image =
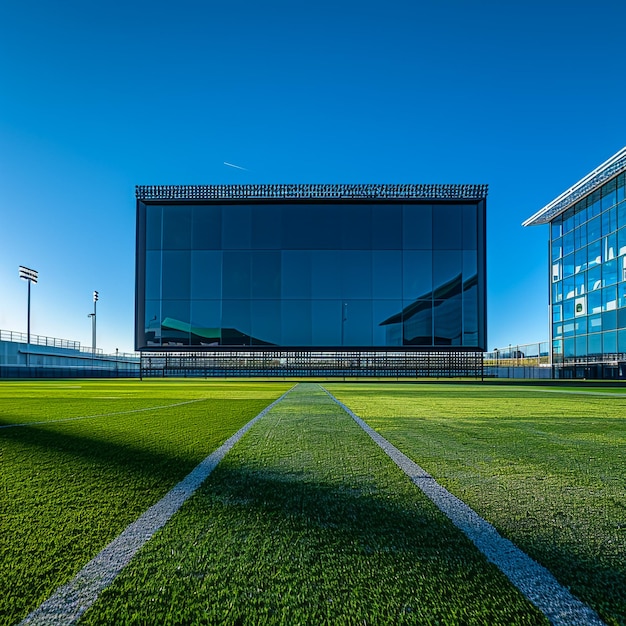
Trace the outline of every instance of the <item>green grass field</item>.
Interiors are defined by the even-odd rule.
[[[0,624],[13,624],[44,600],[61,584],[73,577],[79,569],[221,443],[291,386],[284,384],[164,382],[117,381],[53,382],[4,382],[0,383],[0,425],[34,423],[29,427],[0,428]]]
[[[145,547],[80,621],[94,624],[323,624],[539,624],[547,621],[406,478],[340,408],[312,385],[299,387],[248,432],[198,491]],[[290,387],[292,383],[167,381],[0,382],[0,425],[29,424],[0,430],[0,624],[16,624],[226,439]],[[560,391],[567,389],[454,384],[328,383],[331,392],[540,563],[612,625],[626,625],[626,397]]]
[[[568,588],[597,611],[608,624],[626,624],[626,404],[625,389],[538,388],[471,385],[328,385],[328,390],[473,509],[529,555],[547,567]]]

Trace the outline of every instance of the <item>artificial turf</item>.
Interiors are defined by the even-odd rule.
[[[0,391],[0,624],[14,624],[78,571],[91,558],[226,439],[291,386],[286,384],[190,382],[90,381],[1,382]]]
[[[625,389],[559,388],[471,385],[445,385],[331,384],[326,387],[381,434],[430,473],[434,478],[495,526],[505,536],[546,567],[577,596],[594,608],[608,624],[624,626],[626,619],[626,409]]]
[[[546,620],[470,542],[431,503],[348,416],[317,385],[301,385],[252,428],[166,526],[151,540],[84,616],[80,623],[94,624],[546,624]]]

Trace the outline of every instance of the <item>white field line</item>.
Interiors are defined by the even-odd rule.
[[[482,518],[467,505],[436,482],[433,477],[396,448],[335,397],[324,389],[328,395],[354,419],[357,423],[431,501],[471,540],[490,562],[496,565],[530,602],[543,612],[553,626],[576,626],[581,625],[600,626],[605,624],[594,611],[571,594],[567,589],[563,587],[549,571],[525,554],[510,541],[501,536],[492,525]]]
[[[205,401],[210,398],[201,398],[193,400],[180,402],[168,405],[162,405],[129,410],[98,414],[57,419],[53,420],[37,421],[21,423],[0,425],[0,429],[18,427],[24,427],[36,425],[43,425],[64,422],[96,418],[101,417],[107,417],[149,411],[165,409]]]
[[[57,589],[55,593],[27,616],[19,625],[56,626],[74,624],[97,599],[99,594],[114,581],[117,576],[133,557],[152,537],[180,508],[183,504],[198,488],[230,450],[253,425],[275,406],[285,398],[291,389],[265,408],[254,418],[233,435],[219,448],[207,457],[159,501],[149,509],[109,544],[80,571],[73,580]]]

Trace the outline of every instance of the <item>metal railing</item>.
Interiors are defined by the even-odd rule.
[[[30,346],[43,346],[77,351],[83,354],[94,354],[98,357],[107,357],[122,360],[138,360],[140,355],[133,353],[117,352],[113,354],[105,354],[102,348],[96,348],[95,353],[91,347],[81,345],[80,341],[76,341],[30,334]],[[28,344],[28,337],[26,333],[4,330],[0,329],[0,341]]]
[[[518,367],[549,366],[551,363],[549,346],[549,342],[536,342],[538,343],[511,345],[505,348],[497,348],[484,354],[484,362],[485,366],[507,367]]]

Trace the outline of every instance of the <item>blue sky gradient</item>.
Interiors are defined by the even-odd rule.
[[[0,5],[0,329],[26,332],[26,284],[17,277],[19,264],[39,270],[40,282],[32,290],[31,332],[91,343],[92,291],[98,289],[98,345],[108,352],[133,350],[135,212],[134,187],[138,184],[320,183],[488,183],[488,343],[490,348],[547,339],[547,227],[522,228],[520,223],[626,144],[626,73],[624,65],[625,2],[617,1],[415,1],[257,2],[143,1],[93,3],[34,0]],[[224,166],[224,161],[246,167],[247,171]]]

